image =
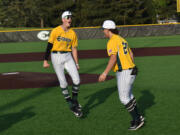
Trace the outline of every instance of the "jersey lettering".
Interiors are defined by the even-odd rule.
[[[71,42],[71,39],[70,39],[63,37],[59,36],[58,35],[57,40],[59,41],[63,40],[61,41]]]
[[[117,55],[117,61],[113,68],[112,68],[114,72],[122,70],[127,70],[125,69],[133,68],[135,65],[133,61],[132,60],[130,53],[130,47],[129,49],[127,41],[118,35],[113,35],[110,39],[107,44],[107,52],[109,56],[114,55],[112,54]],[[111,50],[113,51],[110,51]]]
[[[124,54],[127,54],[127,43],[123,42],[122,42]]]
[[[59,27],[54,28],[51,33],[49,38],[48,42],[53,44],[53,49],[52,47],[51,51],[72,51],[72,47],[77,47],[78,45],[76,33],[75,34],[74,30],[70,29],[66,32],[63,30],[61,26],[57,26]]]

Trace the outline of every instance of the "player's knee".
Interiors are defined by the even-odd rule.
[[[80,85],[80,80],[81,79],[77,78],[73,80],[73,84],[76,85]]]
[[[60,85],[61,88],[66,88],[67,87],[67,83],[63,82],[61,82]]]

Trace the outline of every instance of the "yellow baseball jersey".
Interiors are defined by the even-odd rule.
[[[110,39],[107,44],[107,52],[110,57],[113,54],[117,56],[117,61],[115,65],[112,70],[115,72],[118,71],[125,70],[131,68],[133,68],[135,65],[132,60],[131,56],[130,55],[131,50],[128,45],[127,41],[118,35],[116,35],[114,34]]]
[[[72,51],[72,47],[76,47],[78,46],[78,42],[76,34],[74,31],[75,30],[69,29],[69,30],[65,32],[61,26],[57,26],[59,27],[54,28],[51,33],[49,38],[48,42],[53,44],[53,46],[51,50],[52,51]]]

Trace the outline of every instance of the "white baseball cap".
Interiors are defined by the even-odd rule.
[[[61,18],[62,16],[62,19],[66,17],[67,16],[72,16],[72,13],[69,11],[65,11],[63,12]]]
[[[102,27],[105,29],[116,29],[116,25],[114,21],[110,20],[105,20],[103,23]]]

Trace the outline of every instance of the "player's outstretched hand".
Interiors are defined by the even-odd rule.
[[[98,81],[101,82],[105,81],[107,75],[104,73],[102,73],[99,77]]]
[[[47,60],[44,60],[43,67],[46,68],[50,67],[50,63],[49,65]]]

